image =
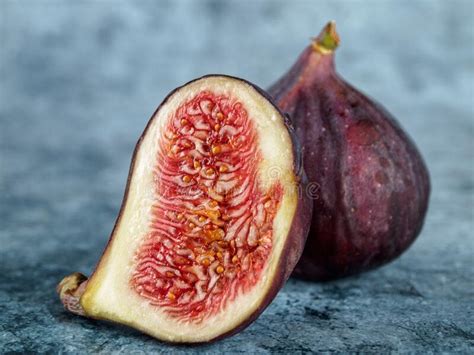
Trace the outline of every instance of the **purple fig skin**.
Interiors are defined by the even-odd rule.
[[[315,281],[326,281],[348,276],[372,269],[392,261],[410,246],[421,231],[427,210],[430,191],[430,182],[427,168],[416,146],[392,116],[382,107],[343,80],[335,71],[333,50],[337,47],[339,39],[332,21],[326,27],[314,43],[306,48],[288,72],[270,88],[269,92],[282,110],[290,115],[297,136],[304,150],[303,165],[309,180],[309,193],[314,200],[314,207],[311,228],[303,254],[293,273],[295,277]],[[323,42],[329,38],[329,47]]]
[[[282,118],[291,138],[293,151],[293,169],[296,179],[295,194],[298,194],[298,201],[294,217],[279,260],[277,269],[270,288],[258,307],[248,318],[244,320],[233,329],[205,342],[179,343],[186,345],[196,345],[213,342],[233,335],[248,327],[271,303],[290,276],[302,254],[308,234],[311,222],[313,206],[313,201],[307,194],[301,193],[307,190],[308,180],[302,165],[302,151],[299,147],[294,129],[289,119],[278,107],[268,93],[259,87],[243,79],[225,75],[211,74],[193,80],[174,90],[167,96],[154,112],[138,141],[134,150],[121,207],[107,245],[100,259],[107,257],[117,229],[120,224],[127,200],[132,176],[135,166],[135,160],[140,147],[157,112],[176,91],[193,82],[206,78],[218,76],[241,81],[253,88],[273,105]],[[67,310],[77,315],[93,318],[84,312],[80,304],[80,299],[86,288],[87,283],[99,266],[99,263],[89,279],[84,274],[74,273],[65,277],[58,285],[56,289],[62,303]],[[172,343],[166,341],[160,340],[166,343]],[[107,320],[108,322],[113,323],[113,321]]]

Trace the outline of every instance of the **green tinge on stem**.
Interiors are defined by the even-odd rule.
[[[335,21],[330,21],[323,29],[317,37],[313,39],[313,48],[322,54],[330,54],[338,47],[340,40],[339,36],[336,31],[336,25]]]

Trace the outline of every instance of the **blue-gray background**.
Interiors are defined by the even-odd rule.
[[[291,280],[261,317],[242,333],[213,345],[196,348],[205,352],[386,351],[474,351],[473,286],[473,187],[473,160],[474,2],[470,1],[132,1],[0,1],[0,352],[13,351],[131,352],[136,351],[190,352],[192,348],[172,347],[130,330],[73,316],[64,312],[53,289],[62,276],[76,270],[89,274],[104,247],[120,205],[132,150],[151,113],[171,89],[205,73],[225,73],[242,77],[266,88],[288,68],[302,49],[329,19],[336,19],[342,42],[337,54],[337,69],[349,81],[384,104],[399,120],[418,145],[430,169],[433,187],[430,209],[423,232],[412,248],[393,264],[361,276],[326,284],[312,284]]]

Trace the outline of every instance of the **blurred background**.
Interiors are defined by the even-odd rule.
[[[105,246],[120,205],[133,148],[151,114],[170,90],[196,77],[213,72],[240,76],[264,88],[281,76],[330,18],[336,20],[341,41],[336,58],[337,69],[349,82],[388,107],[418,145],[430,169],[433,187],[430,208],[422,234],[408,252],[391,264],[373,272],[337,282],[317,285],[291,280],[268,309],[253,325],[238,335],[211,346],[199,347],[199,351],[268,352],[346,351],[373,352],[396,351],[474,351],[473,297],[474,293],[474,215],[474,99],[474,2],[458,0],[390,1],[249,1],[118,1],[0,0],[0,351],[126,352],[137,351],[188,352],[192,349],[174,348],[130,330],[66,315],[53,290],[62,276],[76,270],[89,274]]]

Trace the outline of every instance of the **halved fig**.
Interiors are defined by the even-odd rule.
[[[64,307],[76,314],[125,324],[162,340],[174,342],[206,342],[232,334],[244,328],[264,310],[290,275],[303,250],[312,212],[312,203],[303,192],[305,177],[287,120],[262,91],[246,81],[232,77],[215,75],[200,78],[177,89],[168,96],[153,115],[137,144],[120,213],[106,249],[90,280],[78,272],[67,277],[57,287]]]

